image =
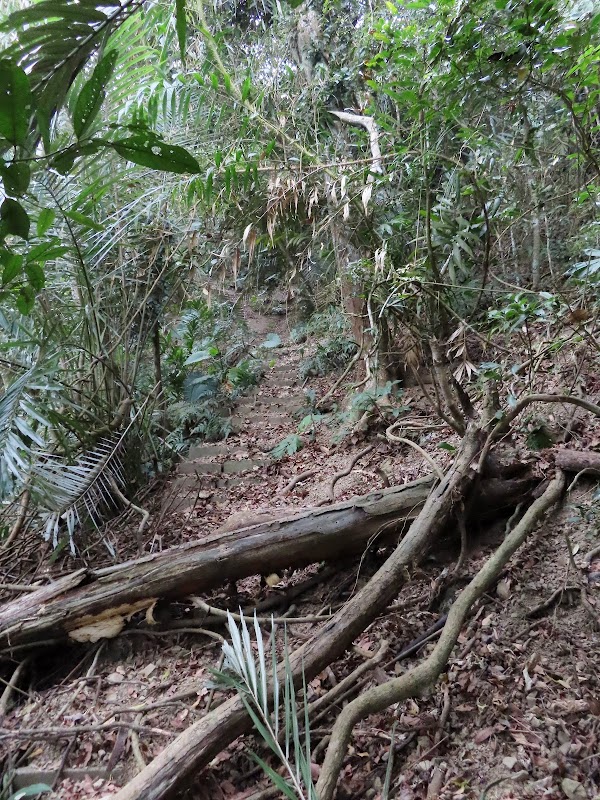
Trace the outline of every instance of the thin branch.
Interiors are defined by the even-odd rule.
[[[505,417],[495,426],[490,435],[492,440],[497,438],[506,432],[510,425],[520,414],[527,406],[537,402],[544,403],[559,403],[572,404],[580,407],[588,411],[596,416],[600,417],[600,406],[592,403],[582,398],[570,395],[555,394],[533,394],[525,397],[518,401],[513,409],[507,413]]]

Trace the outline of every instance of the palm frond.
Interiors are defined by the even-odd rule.
[[[57,544],[61,520],[66,522],[71,547],[74,551],[73,533],[84,515],[97,525],[106,511],[118,507],[114,497],[125,484],[123,469],[119,455],[122,437],[100,441],[95,448],[80,454],[75,463],[70,464],[63,458],[44,453],[32,469],[32,494],[39,504],[45,510],[46,524],[45,538]]]
[[[91,55],[105,43],[112,30],[140,7],[141,0],[44,0],[25,9],[15,11],[0,25],[0,31],[16,34],[16,41],[3,52],[4,56],[15,60],[29,74],[34,94],[40,101],[43,96],[43,108],[49,119],[62,104],[70,86]]]
[[[286,769],[289,783],[255,754],[255,759],[280,790],[289,798],[300,800],[316,800],[316,792],[312,782],[310,764],[310,737],[305,682],[302,691],[303,704],[304,742],[301,735],[296,707],[294,682],[286,634],[284,641],[284,674],[283,687],[277,672],[277,655],[274,624],[272,623],[270,638],[271,650],[268,658],[265,650],[263,633],[255,613],[253,622],[254,643],[244,615],[240,614],[239,625],[228,611],[228,626],[231,642],[223,644],[224,663],[222,671],[215,671],[216,676],[225,685],[237,690],[258,732]],[[272,688],[272,698],[268,697],[270,684]],[[283,735],[284,745],[279,742]]]
[[[32,368],[11,383],[0,398],[0,496],[11,494],[15,487],[20,488],[28,479],[33,461],[33,448],[44,448],[46,443],[42,432],[47,431],[52,427],[51,421],[40,412],[40,406],[35,397],[36,393],[52,391],[58,389],[53,384],[42,380],[38,368]]]

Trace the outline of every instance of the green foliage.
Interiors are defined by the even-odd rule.
[[[302,703],[300,716],[296,709],[294,678],[289,658],[287,632],[284,627],[283,658],[283,677],[279,676],[277,670],[278,655],[275,634],[275,625],[271,625],[270,647],[265,648],[263,633],[255,614],[253,623],[254,637],[242,613],[239,625],[228,612],[228,628],[231,641],[223,644],[224,661],[222,670],[213,672],[218,684],[224,688],[234,689],[239,695],[258,733],[275,755],[284,769],[287,781],[254,753],[254,758],[284,796],[293,800],[316,800],[315,788],[312,782],[310,758],[311,749],[306,686],[304,675],[301,692]],[[302,719],[304,732],[298,721],[299,715]]]
[[[45,261],[35,257],[35,247],[28,249],[33,210],[38,204],[36,196],[40,183],[47,181],[50,167],[65,175],[71,173],[80,161],[92,158],[109,148],[130,162],[153,169],[179,174],[200,172],[199,163],[185,148],[165,142],[159,135],[138,121],[133,125],[104,125],[104,135],[93,137],[89,135],[104,102],[120,56],[116,48],[108,48],[93,70],[90,78],[81,85],[77,80],[89,61],[106,41],[108,35],[137,10],[138,4],[128,0],[122,4],[92,0],[60,2],[43,0],[34,6],[13,13],[0,25],[1,30],[13,35],[14,41],[0,55],[0,94],[3,98],[0,115],[0,180],[6,197],[0,207],[0,262],[12,262],[0,289],[0,299],[12,298],[21,313],[31,313],[36,295],[45,286]],[[62,130],[51,127],[52,120],[65,104],[72,83],[71,102],[75,142],[64,141]],[[57,209],[61,215],[82,225],[101,230],[96,221],[75,208],[61,206]],[[50,225],[43,221],[37,225],[37,235],[42,245]],[[16,261],[25,257],[21,270]],[[43,142],[43,154],[38,146],[40,137]]]
[[[304,444],[300,436],[296,434],[291,434],[286,437],[270,451],[271,455],[274,459],[279,460],[289,455],[293,455],[301,450]]]
[[[106,88],[115,68],[119,53],[115,48],[106,54],[97,64],[90,79],[84,84],[77,97],[73,117],[73,126],[76,137],[80,140],[95,120],[106,97]]]
[[[218,394],[193,401],[184,400],[169,404],[166,411],[166,420],[170,431],[166,438],[166,443],[169,448],[181,452],[188,449],[190,441],[201,439],[210,442],[219,441],[228,437],[232,430],[231,417],[223,415],[227,408]]]
[[[493,323],[496,330],[506,333],[518,331],[525,325],[537,322],[555,322],[562,305],[559,300],[554,294],[543,292],[538,293],[519,293],[507,296],[503,305],[488,312],[489,318]]]
[[[8,798],[8,800],[22,800],[22,798],[32,797],[36,797],[41,794],[52,791],[52,787],[43,783],[35,783],[37,784],[32,784],[11,794]]]
[[[303,379],[312,377],[325,375],[335,370],[346,367],[358,350],[356,343],[342,335],[329,340],[323,344],[319,343],[314,355],[304,360],[300,366],[300,374]]]

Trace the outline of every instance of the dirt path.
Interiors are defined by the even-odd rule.
[[[585,555],[597,542],[598,511],[593,489],[583,481],[580,491],[514,557],[499,585],[483,601],[464,630],[441,685],[429,695],[390,708],[357,727],[339,787],[339,800],[381,797],[393,728],[395,765],[391,796],[401,800],[477,800],[489,783],[488,800],[600,798],[600,680],[598,668],[599,637],[579,601],[578,579],[587,581],[589,600],[598,603],[598,570],[585,572]],[[35,664],[24,694],[1,721],[0,746],[6,765],[20,769],[16,789],[34,782],[57,782],[49,800],[95,800],[109,797],[170,741],[214,706],[209,672],[220,660],[219,628],[211,628],[192,603],[158,603],[147,618],[140,614],[118,638],[85,647],[75,645],[46,655]],[[368,442],[352,437],[335,442],[340,420],[333,416],[302,435],[303,449],[277,460],[269,452],[288,435],[296,434],[307,387],[321,397],[333,379],[315,379],[304,388],[298,371],[305,353],[289,340],[284,318],[249,314],[247,321],[259,343],[270,332],[281,335],[282,346],[271,351],[265,380],[236,406],[232,421],[236,431],[224,442],[194,445],[162,497],[157,499],[146,547],[154,550],[202,537],[231,520],[275,508],[315,504],[328,498],[330,481]],[[395,608],[374,622],[351,650],[308,685],[310,701],[336,685],[386,641],[391,654],[369,680],[381,682],[414,666],[432,644],[423,644],[399,663],[395,657],[432,627],[444,611],[447,597],[432,604],[432,591],[442,570],[451,568],[458,555],[457,541],[450,536],[412,574],[398,595]],[[268,784],[249,757],[250,748],[268,758],[259,740],[236,742],[223,752],[183,796],[187,800],[243,800]],[[402,484],[430,471],[415,450],[381,441],[376,428],[368,443],[374,446],[335,487],[335,500],[381,487],[384,474],[391,484]],[[298,617],[340,606],[373,572],[386,554],[375,554],[369,559],[338,565],[333,579],[317,581],[305,595],[293,599]],[[319,574],[315,565],[288,577],[272,589],[260,585],[259,575],[238,582],[236,598],[226,586],[203,599],[221,607],[281,601],[281,611],[290,608],[284,592]],[[500,519],[484,531],[470,530],[469,572],[474,573],[504,534],[506,520]],[[443,469],[451,456],[438,445],[453,440],[447,432],[437,430],[418,441]],[[290,626],[290,644],[293,649],[311,634],[312,622]],[[330,730],[337,708],[314,728],[315,743]],[[582,576],[575,576],[564,539],[567,534]],[[309,470],[313,473],[287,493],[283,491],[293,477]],[[531,611],[558,592],[556,604],[530,617]],[[406,392],[406,403],[419,413],[419,392]],[[541,457],[540,470],[551,474],[552,464]]]

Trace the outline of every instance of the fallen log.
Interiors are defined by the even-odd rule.
[[[589,451],[580,451],[569,449],[565,449],[556,451],[555,460],[556,466],[564,471],[578,473],[583,471],[587,471],[600,474],[600,453]]]
[[[398,546],[370,581],[356,594],[301,647],[290,656],[289,662],[295,677],[309,681],[343,652],[397,594],[405,579],[406,567],[423,556],[449,521],[454,505],[461,502],[478,474],[472,467],[480,452],[486,433],[473,425],[467,430],[455,462],[443,479],[432,491],[419,514]],[[180,788],[203,768],[238,736],[251,728],[252,722],[239,697],[232,697],[189,728],[168,745],[154,760],[114,796],[114,800],[159,800],[180,795]]]
[[[267,518],[262,522],[233,530],[214,534],[205,539],[97,571],[82,570],[6,604],[0,610],[0,647],[6,656],[37,643],[69,637],[75,641],[88,642],[116,636],[133,614],[150,608],[158,598],[174,599],[202,592],[249,575],[328,560],[337,560],[362,551],[375,534],[397,536],[402,527],[417,516],[433,486],[434,478],[430,476],[403,486],[396,486],[324,508],[288,509],[281,518]],[[477,506],[487,511],[517,504],[526,495],[531,483],[526,479],[505,481],[494,478],[481,483]]]
[[[391,531],[415,518],[432,488],[434,477],[426,477],[405,485],[376,492],[325,508],[289,509],[285,516],[210,535],[203,539],[115,566],[94,571],[80,570],[36,591],[22,596],[0,608],[0,647],[9,653],[38,641],[69,637],[78,641],[92,641],[117,635],[132,614],[151,607],[158,598],[181,598],[193,593],[199,593],[246,576],[290,566],[301,566],[323,560],[335,560],[362,551],[370,538],[384,526]]]

